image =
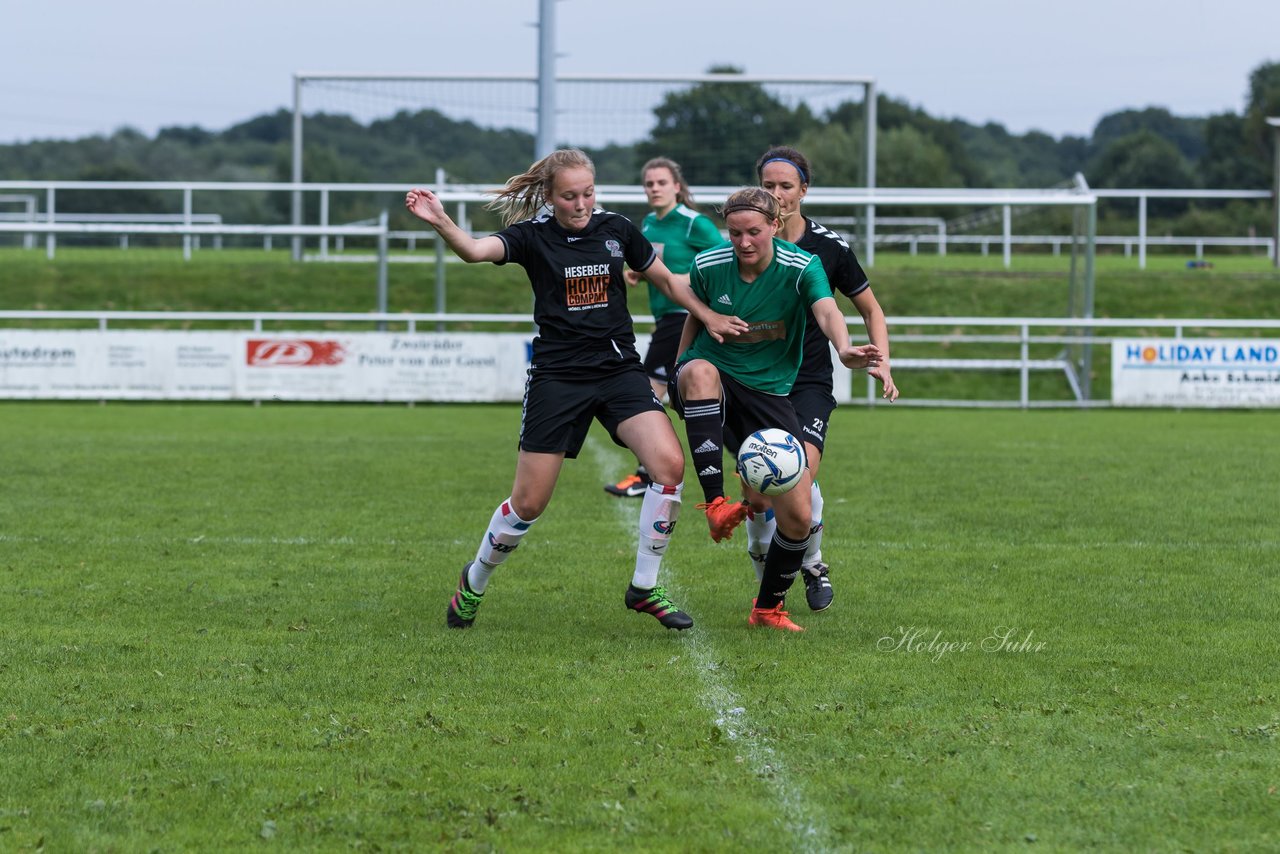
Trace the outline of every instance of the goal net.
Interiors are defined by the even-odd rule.
[[[771,144],[804,145],[806,136],[824,132],[822,143],[839,155],[840,168],[828,185],[873,186],[874,140],[867,130],[874,125],[874,81],[866,78],[780,78],[724,72],[693,76],[559,76],[555,88],[555,144],[586,149],[595,159],[601,184],[638,184],[638,167],[651,156],[666,156],[680,162],[691,184],[721,186],[754,183],[754,160]],[[500,183],[532,162],[538,122],[538,81],[536,75],[490,75],[315,73],[295,74],[294,134],[294,177],[307,182],[311,161],[321,148],[337,149],[342,156],[360,156],[348,149],[361,127],[371,150],[363,162],[385,171],[396,167],[379,163],[376,150],[380,137],[412,138],[451,182]],[[364,179],[393,181],[422,176],[420,172],[366,175]],[[338,132],[324,125],[344,116],[347,132],[338,145],[331,138]],[[841,129],[833,138],[829,125]]]

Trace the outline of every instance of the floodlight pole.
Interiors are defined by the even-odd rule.
[[[540,160],[555,150],[555,97],[556,87],[555,64],[555,5],[558,0],[539,0],[539,24],[538,125],[536,143],[535,159]]]
[[[865,85],[864,106],[865,131],[866,181],[868,192],[873,195],[876,187],[876,176],[877,98],[874,81],[867,81]],[[868,267],[874,267],[875,217],[875,205],[868,205],[865,209],[865,222],[864,226],[866,243],[864,257]]]
[[[292,162],[291,179],[294,186],[291,198],[291,224],[296,227],[302,224],[302,200],[299,186],[302,181],[302,123],[301,100],[302,83],[299,74],[294,73],[292,145]],[[302,238],[299,234],[291,237],[292,260],[299,262],[302,258]]]
[[[1273,189],[1273,234],[1272,257],[1274,267],[1280,268],[1280,117],[1267,117],[1266,123],[1273,128],[1274,164]]]
[[[1097,204],[1095,199],[1088,204],[1086,211],[1086,244],[1083,318],[1093,320],[1095,307],[1095,267],[1097,232]],[[1083,350],[1084,362],[1080,380],[1083,391],[1083,399],[1087,401],[1091,400],[1092,360],[1092,344],[1086,343]],[[1085,337],[1092,337],[1094,331],[1092,327],[1087,327],[1082,331]]]

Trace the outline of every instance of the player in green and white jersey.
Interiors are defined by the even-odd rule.
[[[648,160],[642,168],[642,183],[651,211],[643,220],[641,230],[670,272],[687,275],[696,253],[724,242],[719,230],[711,219],[693,208],[692,194],[679,165],[669,158],[659,157]],[[643,364],[656,396],[661,399],[675,364],[678,346],[687,312],[652,283],[648,282],[650,312],[656,321]],[[603,487],[609,494],[621,497],[643,497],[651,479],[643,466],[639,465],[633,473]],[[624,274],[629,285],[634,286],[646,278],[639,272],[627,270]]]
[[[692,315],[686,321],[676,373],[668,387],[673,405],[684,419],[691,455],[707,503],[698,506],[706,511],[713,540],[727,539],[746,516],[747,504],[729,502],[724,493],[723,454],[726,444],[732,454],[750,433],[774,426],[800,437],[799,421],[788,397],[802,362],[806,316],[809,311],[846,366],[853,369],[878,365],[881,352],[875,344],[853,347],[821,262],[812,255],[776,237],[780,222],[778,200],[762,188],[747,188],[730,195],[723,210],[731,242],[697,255],[690,273],[690,286],[696,298],[719,314],[742,319],[748,330],[717,341]],[[795,488],[771,499],[743,485],[747,503],[758,514],[774,509],[776,525],[749,625],[801,632],[783,608],[784,597],[800,570],[810,531],[811,478],[806,470]]]
[[[889,336],[885,315],[854,252],[839,234],[804,215],[800,208],[813,179],[813,170],[807,158],[793,146],[772,146],[757,160],[756,169],[761,185],[779,200],[781,216],[780,237],[819,257],[834,292],[846,296],[861,316],[868,337],[882,351],[879,365],[866,372],[883,384],[883,399],[892,402],[900,395],[891,373]],[[834,594],[822,552],[825,527],[823,517],[824,501],[819,481],[831,416],[836,408],[832,363],[828,341],[815,324],[809,323],[805,336],[804,359],[789,397],[800,421],[807,463],[813,480],[811,533],[802,573],[809,608],[818,612],[832,605]],[[773,518],[767,514],[749,514],[745,525],[748,555],[759,578],[773,531]]]

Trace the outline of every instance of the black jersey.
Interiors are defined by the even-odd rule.
[[[585,228],[576,232],[566,231],[546,208],[533,218],[513,224],[497,234],[507,249],[502,263],[513,262],[525,268],[534,294],[534,316],[539,332],[533,343],[531,362],[534,370],[558,375],[597,376],[639,363],[632,320],[627,304],[627,287],[622,274],[624,262],[636,271],[645,271],[656,259],[655,249],[638,228],[625,217],[596,208]]]
[[[805,231],[795,245],[818,257],[831,285],[833,295],[838,291],[851,299],[870,286],[867,276],[847,242],[837,233],[806,217]],[[832,365],[829,342],[810,310],[807,316],[802,362],[795,385],[822,385],[830,392],[832,386]]]

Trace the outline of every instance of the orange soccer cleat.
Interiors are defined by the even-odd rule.
[[[792,632],[803,632],[804,628],[796,624],[789,619],[789,613],[783,610],[783,603],[779,602],[774,608],[759,608],[753,607],[748,623],[749,627],[763,627]]]
[[[747,516],[748,505],[744,502],[737,502],[731,503],[723,496],[719,496],[709,503],[696,504],[697,509],[705,509],[712,539],[717,542],[730,538],[733,531]]]

